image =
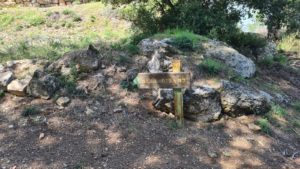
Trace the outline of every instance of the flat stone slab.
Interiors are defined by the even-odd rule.
[[[24,79],[20,79],[22,80],[17,79],[12,81],[7,87],[7,90],[8,92],[13,94],[17,96],[25,96],[26,94],[26,89],[29,84],[31,80],[31,77],[27,77]]]
[[[6,71],[8,72],[0,72],[0,88],[2,88],[3,90],[7,90],[6,89],[8,85],[13,79],[13,73],[10,71]]]

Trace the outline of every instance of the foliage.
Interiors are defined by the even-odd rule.
[[[258,35],[253,33],[248,33],[242,32],[236,31],[238,32],[228,34],[225,38],[224,40],[228,43],[232,45],[234,47],[240,50],[244,50],[248,49],[252,51],[253,52],[255,52],[256,49],[265,47],[267,43],[266,39],[263,38]]]
[[[214,75],[219,73],[220,72],[224,69],[223,64],[216,60],[208,58],[207,58],[202,61],[202,62],[199,66],[200,69],[210,74],[210,75]]]
[[[271,113],[273,113],[281,117],[287,114],[286,110],[279,105],[273,104],[271,109]]]
[[[270,131],[270,125],[268,119],[264,118],[261,118],[257,120],[257,126],[258,124],[261,128],[263,132],[268,134]]]
[[[5,27],[11,24],[14,20],[14,16],[8,15],[10,14],[0,13],[0,30]]]
[[[300,101],[296,102],[293,104],[294,109],[299,112],[297,113],[300,113]]]
[[[21,113],[22,116],[26,117],[36,115],[41,113],[41,112],[37,107],[29,106],[30,107],[26,107]]]
[[[127,89],[129,91],[133,91],[137,89],[138,87],[137,83],[135,82],[137,81],[132,81],[124,80],[122,81],[121,81],[120,85],[123,89]]]
[[[286,65],[288,63],[288,59],[285,55],[281,54],[277,54],[279,55],[274,56],[273,60],[276,62],[280,63],[282,65]]]
[[[5,92],[4,91],[0,89],[0,98],[1,98],[5,96]]]
[[[280,50],[286,52],[298,52],[298,56],[300,59],[300,32],[296,33],[294,33],[286,35],[285,34],[279,42],[278,46],[278,50]]]

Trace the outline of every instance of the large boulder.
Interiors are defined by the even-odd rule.
[[[139,49],[141,53],[142,54],[146,56],[151,56],[156,51],[160,51],[158,52],[168,54],[171,53],[175,53],[177,52],[175,48],[171,45],[170,44],[171,40],[169,39],[158,40],[154,39],[143,39],[138,45]]]
[[[28,76],[30,76],[32,77],[34,73],[38,70],[40,71],[44,71],[45,67],[46,67],[49,65],[49,61],[45,60],[29,59],[26,59],[22,60],[18,60],[8,61],[5,66],[6,70],[12,71],[14,75],[17,79],[23,79]]]
[[[199,87],[195,87],[194,89],[186,90],[184,94],[184,117],[194,121],[208,122],[213,121],[218,119],[221,114],[220,96],[217,91],[213,89],[208,87],[201,86]],[[159,91],[159,95],[157,99],[153,104],[155,108],[161,111],[169,113],[169,112],[173,112],[174,114],[173,99],[173,89],[160,89]]]
[[[276,48],[277,48],[276,44],[275,42],[271,42],[271,41],[267,43],[265,47],[258,49],[257,54],[258,52],[257,61],[262,61],[266,59],[273,59],[278,53]]]
[[[269,111],[271,106],[270,105],[269,98],[267,98],[265,94],[264,94],[260,91],[235,83],[227,81],[222,81],[221,94],[221,101],[223,112],[231,115],[236,116],[244,114],[260,114],[265,113]]]
[[[50,99],[60,87],[60,83],[58,79],[54,76],[50,74],[46,74],[42,72],[37,71],[34,75],[31,81],[28,85],[26,89],[28,95],[31,96],[40,98],[45,99]]]
[[[7,87],[10,82],[14,79],[13,74],[11,71],[7,71],[5,72],[0,72],[0,89],[6,90]]]
[[[10,93],[11,93],[17,96],[26,96],[26,90],[32,79],[32,77],[30,76],[26,76],[25,78],[18,80],[20,79],[16,79],[11,82],[7,87],[7,91]]]
[[[98,59],[99,51],[93,46],[91,44],[87,50],[80,50],[74,51],[64,54],[64,56],[50,65],[48,68],[49,71],[57,71],[70,72],[71,68],[75,67],[78,72],[89,72],[95,70],[99,68],[99,57]]]
[[[243,77],[248,78],[254,76],[256,69],[255,63],[249,58],[246,57],[234,49],[228,46],[224,43],[219,41],[210,40],[209,42],[203,43],[203,45],[205,52],[204,57],[208,58],[212,58],[218,60],[234,70],[237,74]]]

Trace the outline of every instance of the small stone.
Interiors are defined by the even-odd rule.
[[[40,133],[39,138],[41,141],[45,136],[45,134],[44,133]]]
[[[212,158],[217,158],[218,156],[216,152],[209,150],[208,151],[208,156]]]
[[[87,107],[85,113],[86,115],[91,116],[96,113],[95,112],[95,111]]]
[[[0,65],[0,72],[3,72],[5,69],[3,65],[1,63]]]
[[[123,111],[124,110],[120,107],[116,108],[112,111],[115,113],[122,113]]]
[[[253,131],[261,131],[261,127],[257,125],[253,124],[255,123],[250,123],[249,125],[248,123],[248,128]]]
[[[9,129],[13,129],[14,127],[14,125],[9,125],[8,127]]]
[[[106,65],[103,64],[102,63],[100,68],[102,69],[106,69]]]
[[[69,104],[71,100],[67,97],[61,97],[56,100],[57,105],[62,106],[60,107],[65,107]]]

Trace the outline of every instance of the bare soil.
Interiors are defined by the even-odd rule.
[[[31,168],[36,169],[55,168],[117,168],[160,168],[169,169],[190,168],[243,169],[250,168],[273,169],[300,169],[300,132],[298,128],[290,128],[288,118],[282,120],[283,125],[271,125],[272,132],[268,134],[250,130],[248,124],[254,122],[261,117],[253,115],[234,118],[224,116],[218,121],[211,123],[199,123],[186,121],[184,128],[177,128],[174,116],[160,112],[155,111],[151,104],[154,99],[150,91],[143,91],[129,92],[119,87],[119,77],[115,76],[114,84],[108,86],[104,92],[82,97],[73,96],[72,101],[67,107],[62,109],[56,105],[55,101],[38,99],[17,97],[7,94],[0,101],[0,168]],[[273,67],[259,70],[257,77],[250,83],[258,88],[262,82],[278,84],[278,89],[295,100],[300,98],[299,74],[290,72],[284,68]],[[20,114],[28,105],[38,107],[42,112],[38,115],[25,117]],[[290,109],[288,117],[293,118],[299,118],[299,112]],[[202,81],[208,83],[213,82],[204,76]]]

